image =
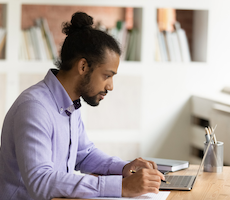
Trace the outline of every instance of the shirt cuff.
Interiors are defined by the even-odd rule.
[[[101,188],[100,190],[101,192],[100,196],[103,197],[121,197],[122,195],[122,176],[118,175],[114,176],[115,175],[110,175],[108,176],[100,176]]]
[[[110,164],[110,169],[109,170],[110,174],[113,174],[122,175],[123,167],[128,163],[130,162],[122,161],[115,161],[117,162],[112,162],[111,166]]]

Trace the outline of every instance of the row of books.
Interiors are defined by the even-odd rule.
[[[4,58],[4,52],[6,40],[6,29],[1,27],[0,28],[0,59]]]
[[[126,22],[124,21],[118,21],[115,28],[110,29],[106,30],[109,34],[113,36],[119,43],[122,51],[121,60],[127,60],[134,61],[138,60],[137,55],[137,47],[138,35],[139,33],[137,29],[136,28],[128,29],[127,30]],[[102,29],[103,31],[103,28],[99,28]]]
[[[23,60],[52,60],[57,58],[57,49],[55,44],[54,41],[52,33],[51,33],[46,19],[44,18],[38,18],[34,21],[36,25],[29,28],[25,30],[21,30],[21,44],[19,58]]]
[[[138,34],[139,34],[137,29],[135,28],[130,29],[132,30],[128,30],[126,27],[126,22],[124,21],[118,21],[116,27],[110,30],[109,31],[110,34],[115,37],[118,42],[120,43],[122,51],[121,60],[135,61],[138,60],[137,57],[137,48]]]
[[[53,39],[52,33],[50,32],[48,24],[45,18],[39,18],[35,20],[36,26],[33,26],[25,30],[21,30],[21,48],[19,58],[25,60],[46,60],[53,59],[57,58],[57,51],[56,46]],[[130,60],[134,61],[137,60],[137,53],[136,55],[138,37],[138,33],[137,29],[133,28],[132,30],[128,30],[126,27],[125,21],[118,21],[116,27],[112,29],[106,30],[106,28],[101,26],[97,28],[106,31],[114,37],[121,45],[122,53],[121,60]]]
[[[185,30],[181,28],[180,24],[179,22],[175,22],[174,27],[175,25],[175,31],[159,31],[159,29],[157,26],[157,31],[156,38],[157,36],[156,45],[156,52],[155,59],[156,61],[160,61],[185,62],[189,62],[191,61],[191,57],[189,47],[188,41]]]

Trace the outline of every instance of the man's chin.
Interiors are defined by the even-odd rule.
[[[99,105],[99,101],[97,101],[90,99],[85,99],[83,98],[84,101],[89,105],[95,107]]]
[[[93,107],[95,107],[99,105],[99,102],[97,103],[92,104],[87,102],[87,104]]]

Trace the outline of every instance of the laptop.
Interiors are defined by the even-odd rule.
[[[213,140],[214,134],[214,130],[213,132],[209,142],[203,157],[200,165],[196,174],[197,175],[165,175],[165,181],[167,182],[161,182],[160,189],[161,190],[184,190],[188,191],[192,189],[195,183],[199,173],[202,167],[207,154],[209,148],[212,140]]]

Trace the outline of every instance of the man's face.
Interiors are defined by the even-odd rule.
[[[111,91],[113,90],[113,76],[117,73],[119,62],[119,55],[116,53],[112,51],[107,51],[106,54],[105,58],[105,62],[102,64],[100,64],[94,68],[93,72],[88,72],[83,79],[80,86],[81,95],[84,100],[90,105],[92,106],[96,106],[98,105],[100,100],[104,99],[105,95],[107,94],[108,90]]]

